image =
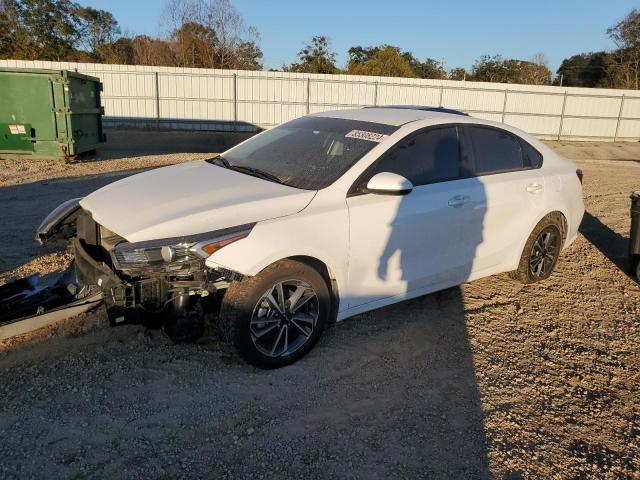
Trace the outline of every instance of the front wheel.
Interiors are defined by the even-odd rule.
[[[556,213],[552,213],[543,218],[536,226],[526,242],[517,270],[512,273],[513,277],[525,284],[533,283],[548,278],[554,270],[564,242],[564,223],[561,214]]]
[[[257,275],[231,284],[225,293],[220,312],[220,326],[224,338],[234,345],[240,355],[249,363],[261,368],[277,368],[294,362],[306,354],[315,344],[319,338],[329,317],[331,305],[330,294],[326,281],[318,271],[303,263],[292,260],[283,260],[268,267]]]

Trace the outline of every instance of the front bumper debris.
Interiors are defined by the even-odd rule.
[[[35,275],[0,286],[0,340],[27,333],[88,311],[100,305],[103,298],[102,292],[95,289],[84,287],[79,283],[75,274],[75,265],[73,264],[53,283],[47,286],[42,284],[39,275]]]
[[[90,215],[78,208],[76,201],[65,210],[57,209],[53,220],[46,219],[37,236],[43,242],[51,239],[68,240],[75,257],[73,264],[57,281],[49,286],[42,285],[38,275],[19,280],[0,287],[0,339],[20,334],[88,310],[104,303],[111,326],[127,323],[140,323],[164,327],[169,336],[176,341],[195,339],[202,334],[204,313],[212,307],[205,297],[228,287],[230,283],[243,277],[239,273],[224,269],[208,269],[203,258],[197,256],[179,264],[179,268],[171,268],[171,264],[160,267],[154,264],[123,270],[111,253],[115,245],[124,240],[93,221]]]
[[[133,286],[123,280],[105,263],[94,259],[83,246],[81,242],[78,238],[74,238],[71,243],[75,258],[77,277],[79,282],[84,285],[94,285],[103,292],[104,300],[109,320],[112,326],[129,320],[133,320],[132,316],[133,310],[129,315],[125,315],[128,309],[133,308],[136,304],[136,299]]]
[[[188,269],[189,274],[176,275],[151,269],[143,276],[129,276],[115,269],[107,263],[106,257],[95,257],[78,237],[70,241],[75,255],[77,273],[79,282],[85,285],[94,285],[103,292],[107,315],[112,326],[128,323],[140,323],[152,325],[162,325],[169,336],[175,341],[182,341],[194,339],[201,335],[204,327],[204,310],[209,309],[206,305],[206,297],[228,286],[229,282],[239,279],[239,274],[229,271],[220,271],[207,269],[202,261]]]

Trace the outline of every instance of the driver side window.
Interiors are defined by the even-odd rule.
[[[358,186],[358,190],[362,191],[369,179],[380,172],[389,172],[399,174],[411,181],[413,185],[417,186],[446,181],[460,178],[461,170],[461,150],[457,126],[432,128],[410,136],[402,140],[383,155],[364,178],[362,184]]]

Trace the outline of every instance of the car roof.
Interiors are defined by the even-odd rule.
[[[534,136],[514,126],[498,122],[471,116],[459,111],[452,110],[456,113],[448,113],[446,109],[436,107],[396,106],[389,106],[369,107],[328,111],[316,113],[311,116],[371,122],[398,127],[414,122],[423,122],[430,125],[436,124],[459,123],[482,125],[497,128],[508,131],[518,136],[542,151],[548,151],[547,146]]]
[[[370,107],[363,107],[366,108],[376,108],[399,109],[407,109],[429,111],[433,112],[450,113],[458,115],[469,116],[468,114],[460,110],[442,107],[427,106],[419,105],[382,105],[384,106]]]
[[[444,121],[455,121],[460,119],[462,112],[450,113],[429,107],[395,106],[388,107],[371,107],[328,111],[312,114],[313,116],[363,121],[384,124],[394,126],[400,126],[415,121],[431,119],[440,119]]]

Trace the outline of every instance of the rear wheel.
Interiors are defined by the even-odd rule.
[[[561,214],[554,213],[545,217],[538,223],[529,237],[523,251],[518,268],[511,276],[525,284],[532,283],[543,280],[549,277],[553,271],[555,267],[564,242],[564,223]]]
[[[283,260],[265,269],[257,275],[231,284],[224,296],[220,313],[220,326],[224,338],[234,345],[240,355],[249,363],[262,368],[276,368],[292,363],[306,354],[317,342],[328,320],[331,305],[329,289],[322,275],[311,267],[301,262],[290,260]]]

